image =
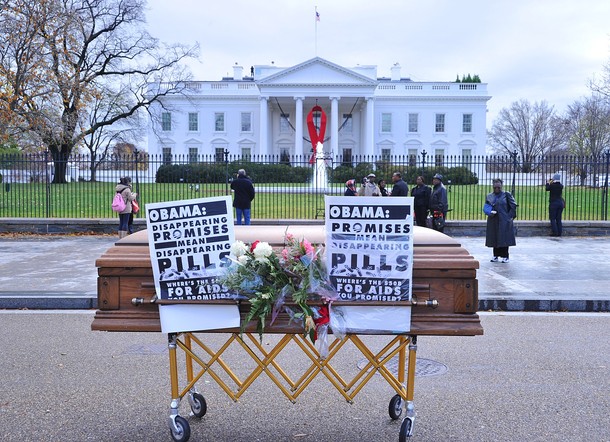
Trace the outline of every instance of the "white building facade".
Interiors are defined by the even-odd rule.
[[[317,57],[292,67],[253,66],[248,77],[241,66],[234,66],[234,76],[217,81],[190,81],[181,94],[169,95],[163,98],[163,107],[157,104],[150,109],[154,116],[149,127],[149,154],[163,155],[165,163],[179,158],[195,158],[202,155],[213,155],[220,160],[226,154],[263,159],[267,156],[309,156],[313,150],[306,118],[314,106],[320,106],[326,114],[327,121],[324,139],[324,152],[339,161],[348,161],[359,156],[386,157],[395,155],[464,156],[485,155],[486,135],[487,88],[486,83],[416,82],[400,77],[400,65],[391,67],[391,78],[377,78],[377,68],[373,66],[343,67]],[[320,128],[320,115],[316,113],[314,121]]]

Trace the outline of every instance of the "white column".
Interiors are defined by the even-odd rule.
[[[370,156],[374,155],[374,98],[369,96],[366,100],[366,117],[365,136],[363,153]]]
[[[303,103],[304,97],[293,97],[296,102],[295,123],[295,149],[294,153],[299,156],[304,155],[303,142]]]
[[[260,122],[259,126],[260,134],[260,140],[259,153],[262,155],[269,155],[269,151],[268,134],[269,130],[268,123],[269,125],[268,110],[268,97],[260,97]]]
[[[338,132],[339,124],[338,105],[339,97],[329,97],[331,101],[331,117],[330,138],[331,144],[330,149],[334,155],[338,155],[338,142],[339,136]]]

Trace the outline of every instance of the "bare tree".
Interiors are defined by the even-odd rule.
[[[597,174],[596,170],[589,170],[593,165],[598,165],[604,151],[610,144],[610,106],[606,98],[595,92],[592,96],[581,99],[568,106],[564,120],[564,123],[568,133],[568,151],[580,158],[580,166],[577,172],[580,177],[582,186],[589,174]],[[590,161],[584,159],[588,157]]]
[[[512,155],[516,152],[521,160],[521,172],[531,172],[535,165],[536,157],[553,152],[561,147],[562,134],[555,130],[555,113],[553,107],[549,107],[545,101],[530,104],[526,99],[511,103],[510,108],[505,108],[501,110],[488,133],[489,142],[497,154],[505,154]]]
[[[3,135],[25,140],[30,139],[33,144],[48,148],[54,161],[54,183],[65,182],[65,169],[70,153],[88,136],[99,130],[131,117],[166,95],[180,92],[189,76],[181,61],[197,55],[198,46],[164,45],[153,38],[143,29],[145,0],[0,0],[0,79],[0,118]],[[119,92],[122,99],[115,102],[105,117],[88,120],[86,116],[101,98],[115,96]]]
[[[93,132],[87,134],[82,141],[82,145],[88,150],[89,158],[90,181],[95,181],[98,167],[108,161],[113,152],[113,146],[120,144],[135,144],[143,139],[146,128],[145,118],[138,112],[117,122],[110,126],[101,126]],[[123,104],[123,96],[120,92],[111,96],[102,94],[93,101],[88,113],[84,115],[85,119],[81,123],[81,131],[86,133],[88,127],[93,127],[100,121],[106,121],[115,113],[119,112]]]

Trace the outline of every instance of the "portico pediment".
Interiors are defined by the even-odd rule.
[[[369,87],[373,88],[377,86],[377,81],[360,74],[356,72],[333,63],[319,57],[317,57],[283,70],[267,77],[257,82],[259,87],[312,86],[318,87],[323,86],[332,86]]]

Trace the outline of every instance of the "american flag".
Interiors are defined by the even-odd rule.
[[[318,21],[320,21],[320,16],[319,12],[316,11],[316,21],[320,22]]]

